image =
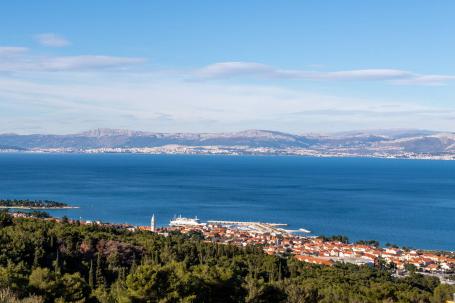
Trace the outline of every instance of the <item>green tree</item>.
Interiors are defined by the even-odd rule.
[[[129,275],[128,275],[126,283],[129,295],[138,302],[155,302],[166,297],[169,291],[170,286],[169,281],[169,272],[160,266],[158,265],[145,264],[138,266],[135,272]]]
[[[64,302],[75,302],[80,303],[85,302],[85,299],[88,295],[90,291],[85,281],[81,276],[80,273],[75,273],[71,274],[65,273],[60,281],[62,293],[62,297],[64,300]]]
[[[13,225],[13,221],[12,217],[9,213],[8,210],[3,209],[1,210],[0,211],[0,228],[9,226]]]
[[[33,292],[37,294],[41,295],[46,298],[47,301],[54,299],[58,289],[59,289],[59,285],[56,279],[56,274],[47,268],[42,268],[38,267],[39,268],[34,268],[29,277],[29,284]]]
[[[455,291],[455,287],[447,285],[448,284],[439,284],[434,290],[432,301],[432,303],[444,303],[449,300],[453,298]]]
[[[90,288],[94,289],[95,287],[95,271],[92,258],[91,260],[90,258],[90,262],[89,275],[88,281]]]
[[[278,303],[282,302],[286,302],[287,297],[285,293],[279,288],[273,285],[269,284],[265,284],[265,285],[261,287],[256,295],[247,302],[250,303],[265,303],[274,302]]]
[[[97,255],[97,259],[95,275],[96,283],[96,287],[100,287],[104,288],[106,285],[106,281],[104,276],[103,267],[103,263],[101,255],[101,253],[98,253]]]
[[[15,264],[9,260],[6,267],[0,267],[0,288],[5,289],[9,288],[12,291],[19,295],[23,295],[26,291],[26,287],[28,283],[28,271],[25,264],[22,262]]]

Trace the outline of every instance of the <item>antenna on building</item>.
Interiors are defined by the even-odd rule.
[[[151,218],[151,222],[150,229],[153,233],[154,232],[156,231],[156,224],[155,215],[153,214]]]

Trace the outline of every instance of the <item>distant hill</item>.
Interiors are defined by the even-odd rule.
[[[191,146],[206,145],[240,146],[238,145],[262,147],[283,147],[290,146],[307,147],[315,143],[313,139],[309,139],[304,136],[294,135],[280,132],[257,130],[249,130],[240,132],[226,133],[157,133],[126,130],[106,129],[97,129],[77,134],[63,135],[50,135],[36,134],[32,135],[0,134],[0,144],[18,146],[26,149],[35,148],[74,148],[79,149],[109,147],[111,148],[146,147],[162,146],[171,144],[186,145]]]
[[[23,151],[26,149],[22,148],[15,146],[0,145],[0,151]]]
[[[249,130],[238,132],[212,133],[170,133],[148,132],[117,129],[95,129],[83,133],[64,135],[34,134],[30,135],[6,134],[0,134],[0,149],[26,150],[49,149],[67,149],[80,151],[105,148],[116,149],[150,148],[174,145],[179,146],[198,147],[205,147],[214,146],[228,148],[234,147],[255,148],[264,148],[271,152],[275,149],[280,150],[287,149],[312,150],[322,152],[350,152],[367,155],[374,152],[399,153],[455,154],[455,133],[437,132],[422,130],[383,130],[359,131],[325,134],[291,134],[282,132],[265,130]]]

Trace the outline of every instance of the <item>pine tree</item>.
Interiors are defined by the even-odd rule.
[[[134,254],[133,253],[132,263],[130,269],[130,273],[134,273],[137,267],[136,255]]]
[[[54,248],[54,236],[51,236],[50,239],[50,248]]]
[[[56,254],[56,258],[54,262],[54,271],[56,274],[60,274],[61,273],[60,262],[60,254],[58,249],[57,248]]]
[[[39,261],[40,257],[39,249],[40,250],[38,247],[36,247],[34,253],[33,268],[35,268],[39,267],[40,263]]]
[[[106,286],[105,285],[105,278],[103,274],[102,262],[101,255],[99,252],[98,255],[96,267],[96,285],[98,288]]]
[[[95,288],[95,272],[93,264],[93,260],[91,258],[90,262],[89,279],[88,283],[89,283],[90,288],[93,289]]]

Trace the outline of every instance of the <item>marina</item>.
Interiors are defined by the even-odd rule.
[[[303,228],[296,230],[287,230],[280,227],[288,226],[288,224],[282,223],[252,222],[254,221],[237,221],[215,220],[209,220],[206,222],[202,222],[197,217],[191,218],[182,217],[180,214],[178,217],[174,217],[169,223],[169,227],[185,227],[198,226],[202,227],[211,226],[218,226],[233,229],[261,233],[263,234],[268,233],[278,235],[280,235],[303,232],[306,233],[312,233],[308,230]]]

